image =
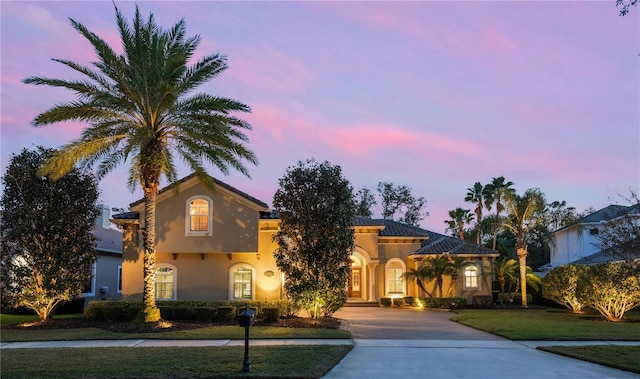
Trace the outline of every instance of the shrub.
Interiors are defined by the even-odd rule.
[[[142,302],[120,301],[91,301],[88,305],[84,312],[84,316],[89,319],[121,322],[128,321],[133,321],[143,308]]]
[[[608,263],[600,264],[589,266],[585,274],[580,276],[577,283],[576,292],[576,296],[588,306],[595,309],[608,320],[616,322],[622,321],[626,311],[630,310],[640,305],[640,271],[639,266],[621,262],[610,262]]]
[[[216,316],[216,308],[212,307],[206,307],[202,306],[204,307],[194,307],[193,310],[193,314],[195,321],[202,322],[211,322],[215,320]]]
[[[190,321],[194,319],[194,307],[192,306],[177,306],[173,307],[173,316],[174,316],[173,320],[178,321]]]
[[[393,298],[392,301],[394,306],[399,307],[403,306],[404,304],[404,298]]]
[[[425,308],[438,309],[448,309],[461,308],[466,306],[467,299],[464,297],[430,297],[428,298],[420,298],[420,300],[424,305]]]
[[[263,308],[261,314],[261,318],[268,322],[273,322],[278,320],[280,316],[280,313],[278,308],[265,308],[267,307]]]
[[[385,298],[380,298],[380,304],[387,307],[391,306],[392,302],[392,299],[387,297],[383,297]]]
[[[587,304],[576,296],[576,289],[579,278],[588,272],[588,267],[584,265],[575,265],[571,264],[557,267],[550,271],[542,280],[542,292],[544,297],[554,301],[564,306],[575,313],[580,313]]]
[[[235,316],[235,308],[231,306],[221,306],[217,308],[217,311],[215,315],[217,321],[224,322],[228,322],[233,321],[233,320]]]

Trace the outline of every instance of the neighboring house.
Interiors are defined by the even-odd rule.
[[[208,190],[192,175],[179,181],[179,194],[169,188],[160,190],[157,198],[156,219],[156,298],[178,300],[233,299],[273,300],[283,298],[283,274],[278,270],[273,253],[278,246],[272,239],[279,226],[277,215],[268,208],[267,204],[214,178],[214,191]],[[351,276],[348,286],[348,296],[351,301],[377,302],[381,297],[420,296],[417,285],[405,279],[403,275],[408,269],[418,267],[420,260],[436,255],[447,254],[462,256],[468,260],[468,264],[460,270],[456,286],[458,295],[466,296],[471,304],[474,295],[491,295],[491,266],[498,253],[480,246],[391,220],[356,217],[354,221],[355,237]],[[113,216],[112,221],[123,229],[122,294],[124,298],[141,299],[143,288],[143,261],[142,232],[144,228],[144,202],[140,200],[130,205],[131,211]],[[445,276],[444,288],[448,289],[450,278]]]
[[[551,256],[550,265],[548,265],[547,270],[566,264],[572,263],[579,264],[593,264],[611,261],[610,257],[600,250],[599,245],[599,235],[608,222],[624,215],[633,214],[640,214],[640,206],[636,206],[610,205],[581,219],[577,224],[562,228],[554,232],[554,243],[551,247]]]
[[[121,293],[122,248],[122,233],[118,230],[114,229],[110,227],[110,208],[105,205],[99,205],[101,212],[100,216],[96,219],[96,223],[93,230],[94,235],[97,237],[96,246],[98,257],[92,268],[93,277],[90,283],[86,285],[82,295],[85,300],[85,306],[87,301],[105,299],[121,299]]]

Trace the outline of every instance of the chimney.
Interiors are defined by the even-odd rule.
[[[98,208],[100,209],[100,213],[97,219],[96,220],[96,225],[103,228],[109,228],[110,226],[110,207],[104,204],[98,204]]]

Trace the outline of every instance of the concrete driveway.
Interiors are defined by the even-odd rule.
[[[348,321],[354,340],[354,349],[324,377],[328,378],[411,378],[456,379],[467,378],[570,379],[640,378],[640,376],[632,373],[536,350],[534,342],[515,342],[449,321],[453,313],[442,311],[419,311],[406,309],[350,307],[338,311],[334,316]]]

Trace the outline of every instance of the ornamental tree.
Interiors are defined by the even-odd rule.
[[[18,155],[14,154],[2,179],[4,190],[2,197],[2,238],[1,265],[3,301],[16,306],[23,306],[35,311],[41,320],[49,320],[56,305],[81,293],[84,285],[91,279],[93,264],[96,260],[95,238],[92,232],[95,221],[99,213],[96,203],[99,194],[96,182],[92,176],[83,173],[76,168],[55,181],[37,174],[44,161],[55,154],[56,150],[37,147],[35,151],[24,150]]]
[[[285,275],[284,287],[288,296],[299,305],[306,309],[310,317],[319,318],[321,314],[328,316],[340,308],[346,301],[346,287],[350,272],[350,257],[353,251],[355,234],[352,225],[356,210],[352,187],[342,175],[341,168],[328,162],[318,163],[313,158],[288,169],[285,174],[279,181],[279,188],[274,196],[273,205],[280,218],[280,228],[273,238],[278,245],[275,255],[277,266]]]
[[[584,265],[569,265],[558,266],[546,274],[542,281],[542,293],[545,298],[556,302],[568,308],[573,313],[581,313],[583,309],[586,305],[584,301],[576,296],[576,291],[578,280],[588,272],[588,267]]]
[[[577,282],[576,293],[576,297],[585,302],[586,305],[595,309],[609,321],[618,322],[622,321],[624,316],[625,312],[634,308],[640,306],[640,267],[636,264],[631,264],[623,262],[610,262],[606,263],[589,266],[585,275],[581,275]]]

